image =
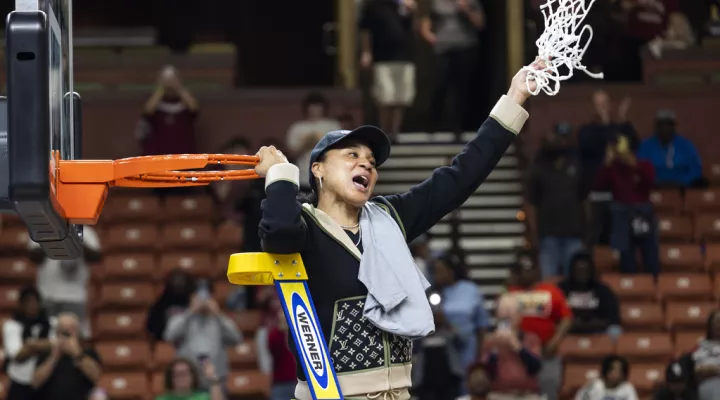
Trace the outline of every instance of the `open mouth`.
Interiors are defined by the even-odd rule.
[[[364,191],[368,189],[369,182],[369,178],[367,176],[361,175],[355,175],[352,180],[355,187],[360,190]]]

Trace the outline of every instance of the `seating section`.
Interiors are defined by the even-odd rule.
[[[174,346],[164,342],[150,343],[145,328],[149,308],[162,292],[165,279],[174,268],[181,268],[194,276],[209,279],[212,283],[214,297],[223,308],[234,287],[225,278],[228,257],[241,247],[243,237],[241,228],[228,224],[215,227],[212,223],[213,201],[207,196],[176,196],[161,200],[156,196],[134,191],[129,194],[117,193],[108,199],[96,230],[101,238],[104,256],[102,263],[91,266],[91,283],[88,289],[88,307],[91,315],[94,346],[103,360],[104,372],[100,385],[106,390],[112,400],[149,400],[163,390],[163,372],[176,356]],[[22,224],[11,216],[3,218],[3,228],[0,232],[0,245],[5,256],[0,258],[0,323],[16,308],[19,291],[24,284],[34,284],[37,267],[27,259],[28,235]],[[270,378],[259,371],[254,335],[261,323],[260,313],[253,311],[230,314],[246,338],[245,342],[227,351],[231,369],[227,388],[231,398],[269,398]],[[0,399],[6,398],[7,380],[0,375]]]

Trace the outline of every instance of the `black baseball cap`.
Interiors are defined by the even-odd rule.
[[[366,144],[371,150],[375,158],[376,166],[382,165],[389,158],[391,147],[391,143],[387,135],[380,128],[369,125],[365,125],[352,130],[341,130],[331,131],[325,134],[315,146],[311,152],[309,169],[310,167],[310,186],[315,192],[316,188],[315,178],[312,172],[312,165],[328,150],[344,141],[354,139]]]

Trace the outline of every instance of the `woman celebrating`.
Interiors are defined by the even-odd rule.
[[[312,204],[301,204],[296,198],[300,184],[298,168],[288,162],[284,155],[273,147],[262,147],[258,153],[260,161],[255,170],[265,181],[266,198],[262,205],[263,216],[259,228],[264,252],[284,254],[301,253],[309,278],[308,282],[321,328],[329,340],[328,350],[338,376],[340,387],[345,397],[409,399],[411,360],[411,339],[425,336],[433,331],[432,313],[425,294],[428,285],[413,262],[407,243],[425,232],[442,218],[465,202],[490,173],[510,145],[529,115],[521,106],[529,96],[528,83],[532,91],[536,83],[527,81],[527,72],[521,71],[514,77],[510,90],[499,101],[477,134],[452,161],[452,165],[436,169],[430,178],[405,193],[370,199],[379,175],[377,169],[390,155],[390,142],[384,132],[373,126],[364,126],[351,131],[335,131],[327,133],[312,150],[310,166],[310,184],[316,196]],[[311,395],[300,360],[296,352],[298,384],[294,392],[297,400],[311,400]]]

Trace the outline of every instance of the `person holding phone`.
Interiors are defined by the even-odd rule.
[[[483,346],[483,357],[482,362],[486,367],[491,386],[487,399],[502,398],[506,394],[511,394],[514,399],[525,400],[540,400],[538,377],[541,367],[541,342],[537,335],[530,332],[524,332],[520,330],[521,317],[517,300],[511,293],[499,297],[497,309],[497,327],[494,333],[490,334]]]
[[[164,334],[164,339],[174,344],[176,348],[178,356],[186,358],[201,367],[205,362],[209,362],[214,366],[217,376],[217,380],[222,386],[229,372],[229,363],[226,351],[227,347],[235,346],[242,341],[242,336],[234,322],[221,311],[217,303],[212,297],[212,286],[205,280],[198,282],[197,291],[192,297],[189,308],[184,312],[174,315],[169,319]],[[201,381],[201,387],[211,387],[214,381],[208,381],[205,376]]]
[[[37,390],[35,400],[46,400],[57,399],[60,392],[63,400],[86,400],[98,381],[102,373],[101,360],[95,350],[82,345],[80,335],[80,323],[77,316],[71,313],[62,313],[58,316],[57,327],[57,338],[53,343],[51,351],[39,357],[32,381],[32,386]]]
[[[644,272],[656,275],[660,272],[658,224],[653,205],[650,200],[650,193],[655,184],[655,169],[650,162],[637,158],[631,150],[628,138],[619,135],[617,141],[609,145],[606,150],[605,166],[599,171],[596,184],[598,189],[612,191],[613,201],[610,208],[611,216],[611,225],[610,244],[620,255],[620,271],[624,273],[638,273],[635,253],[638,248],[643,258]]]

